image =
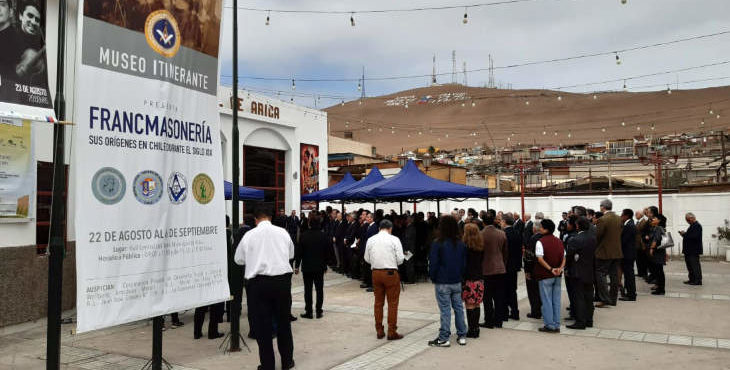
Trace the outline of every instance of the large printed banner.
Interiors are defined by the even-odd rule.
[[[90,0],[80,6],[81,33],[75,108],[76,133],[75,148],[78,331],[82,332],[223,301],[229,297],[223,180],[217,92],[218,45],[221,10],[221,0],[185,0],[168,2],[135,0]]]
[[[44,120],[53,115],[51,97],[49,93],[46,57],[45,28],[45,1],[11,0],[0,0],[0,68],[0,115],[11,116]]]
[[[34,208],[32,203],[35,197],[36,181],[36,164],[34,156],[31,121],[18,119],[0,118],[0,218],[12,218],[17,219],[32,218]]]
[[[317,145],[304,144],[300,144],[301,178],[301,195],[311,194],[319,190],[319,149]],[[316,202],[306,201],[301,204],[301,210],[312,210],[316,209]]]

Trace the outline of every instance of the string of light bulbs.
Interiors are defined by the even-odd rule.
[[[615,55],[617,64],[621,64],[621,54],[632,52],[697,40],[721,36],[730,34],[730,30],[723,30],[717,32],[671,40],[667,41],[624,48],[615,50],[591,53],[587,53],[564,57],[538,60],[492,67],[494,70],[509,69],[535,65],[546,64],[604,56]],[[406,75],[397,75],[373,77],[359,77],[355,78],[339,77],[326,78],[314,77],[302,77],[298,78],[284,77],[261,76],[241,75],[238,79],[254,80],[277,81],[288,81],[290,80],[304,82],[349,82],[376,81],[383,81],[405,79],[425,78],[434,76],[432,72],[431,74]],[[485,67],[466,70],[461,72],[471,73],[489,71],[490,67]],[[450,75],[454,72],[438,72],[435,76],[445,76]],[[230,75],[222,75],[222,77],[233,77]]]

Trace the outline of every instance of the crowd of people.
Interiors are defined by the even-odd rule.
[[[466,345],[466,338],[479,338],[481,328],[500,328],[507,320],[520,320],[517,291],[519,271],[523,270],[530,310],[526,317],[543,321],[540,332],[555,333],[560,332],[563,279],[567,293],[570,329],[580,330],[594,326],[594,308],[616,306],[619,301],[637,300],[636,276],[653,285],[651,295],[665,295],[664,266],[668,258],[667,249],[674,247],[674,241],[666,230],[666,218],[653,206],[634,211],[627,209],[615,213],[611,200],[605,199],[597,211],[577,205],[565,212],[557,224],[538,211],[533,218],[531,214],[456,209],[439,217],[434,213],[406,213],[360,210],[346,213],[330,208],[297,216],[296,210],[288,214],[282,209],[273,217],[264,210],[257,211],[254,217],[246,217],[238,235],[231,237],[235,263],[244,266],[250,335],[258,341],[262,370],[274,367],[273,337],[277,337],[284,369],[294,367],[291,324],[296,318],[291,313],[291,275],[303,273],[305,308],[300,317],[307,319],[322,318],[324,313],[324,274],[330,270],[361,281],[360,288],[374,293],[375,332],[378,339],[398,340],[404,337],[397,330],[398,300],[404,285],[431,279],[442,323],[438,336],[427,344],[437,347],[450,347],[452,310],[455,318],[457,344]],[[693,213],[686,213],[688,229],[680,232],[689,278],[684,284],[701,285],[702,228]],[[222,321],[221,305],[208,308],[217,324],[209,327],[209,338],[218,338],[217,322]],[[205,307],[196,312],[195,338],[200,337]],[[383,323],[386,300],[388,305],[387,328]]]

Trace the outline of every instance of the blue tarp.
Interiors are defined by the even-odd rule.
[[[340,200],[347,200],[346,194],[350,191],[354,191],[355,190],[384,180],[384,178],[380,172],[377,166],[374,166],[368,175],[364,178],[345,187],[340,188],[337,192],[333,192],[321,198],[321,200],[325,201]]]
[[[239,188],[239,200],[264,200],[264,192],[265,191],[241,186]],[[233,189],[232,182],[224,181],[224,194],[226,200],[232,200],[232,187]]]
[[[341,189],[357,182],[352,176],[350,172],[347,172],[341,181],[334,185],[325,189],[315,192],[301,196],[301,201],[319,201],[323,200],[323,196],[330,194],[337,193]]]
[[[488,189],[457,184],[432,178],[421,172],[413,161],[409,160],[403,168],[397,175],[379,182],[345,192],[345,198],[352,200],[390,200],[394,201],[403,200],[465,198],[488,198]]]

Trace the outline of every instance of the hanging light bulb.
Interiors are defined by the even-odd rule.
[[[290,99],[290,102],[293,103],[294,102],[294,98],[293,95]]]
[[[422,135],[422,131],[418,131],[418,135]]]
[[[347,128],[349,128],[349,121],[346,121],[345,126]]]
[[[362,86],[360,81],[358,81],[358,83],[357,87],[358,91],[361,91],[362,90]]]
[[[509,137],[508,136],[507,141],[511,141],[511,137]]]
[[[463,107],[465,107],[465,102],[462,102],[461,105]]]
[[[627,0],[621,0],[621,4],[624,5],[627,3]]]
[[[656,130],[655,129],[655,125],[652,123],[650,128],[651,128],[652,131]]]
[[[545,136],[546,135],[546,131],[544,130],[543,129],[542,135]]]
[[[700,126],[704,126],[705,125],[705,121],[703,118],[700,123]]]
[[[358,101],[358,105],[362,105],[362,99],[361,99],[359,100]]]
[[[711,105],[710,104],[709,112],[707,112],[711,115],[715,114],[714,113],[714,112]]]
[[[471,103],[472,108],[473,107],[477,106],[476,105],[476,104],[473,100]]]
[[[618,54],[618,53],[615,54],[616,64],[619,65],[622,63],[622,62],[619,55]]]
[[[721,117],[722,116],[718,113],[716,116],[717,119],[720,119]]]
[[[670,86],[668,84],[667,87],[667,94],[670,95],[672,94],[672,91]]]
[[[529,99],[528,101],[525,101],[525,105],[530,105]]]
[[[604,127],[603,126],[601,130],[604,134],[606,132],[606,128]]]
[[[391,134],[395,134],[395,130],[391,130]]]
[[[367,129],[368,132],[371,132],[372,130],[369,126]]]
[[[465,11],[463,19],[463,24],[467,24],[468,22],[468,18],[467,9],[465,6]]]
[[[354,13],[355,12],[351,13],[350,22],[351,22],[351,26],[354,27],[355,27]]]
[[[568,138],[572,138],[572,132],[569,131],[568,134]]]
[[[640,131],[641,129],[639,125],[637,125],[636,128],[637,131]]]
[[[344,98],[341,102],[341,106],[344,106],[345,105]]]
[[[448,132],[446,135],[445,133],[445,137],[448,138],[449,136]]]
[[[554,136],[558,136],[558,132],[556,130],[554,133]]]
[[[408,106],[408,102],[406,102],[404,107],[406,108],[404,109],[408,109],[409,105]]]
[[[627,89],[626,80],[624,80],[623,85],[623,89],[626,90]]]
[[[621,124],[622,127],[625,127],[626,125],[625,121],[622,121]]]
[[[267,14],[266,21],[265,20],[265,25],[268,26],[270,25],[270,10]]]
[[[511,136],[514,137],[515,135],[514,131],[513,133],[512,131]]]
[[[559,95],[557,98],[558,101],[562,101],[562,96]]]
[[[296,88],[295,80],[293,79],[292,78],[292,82],[291,89],[293,90],[297,89]]]
[[[383,131],[382,128],[383,127],[379,128],[379,132],[382,132]]]
[[[598,97],[595,93],[593,96],[594,101],[595,100],[599,99],[598,98]]]

